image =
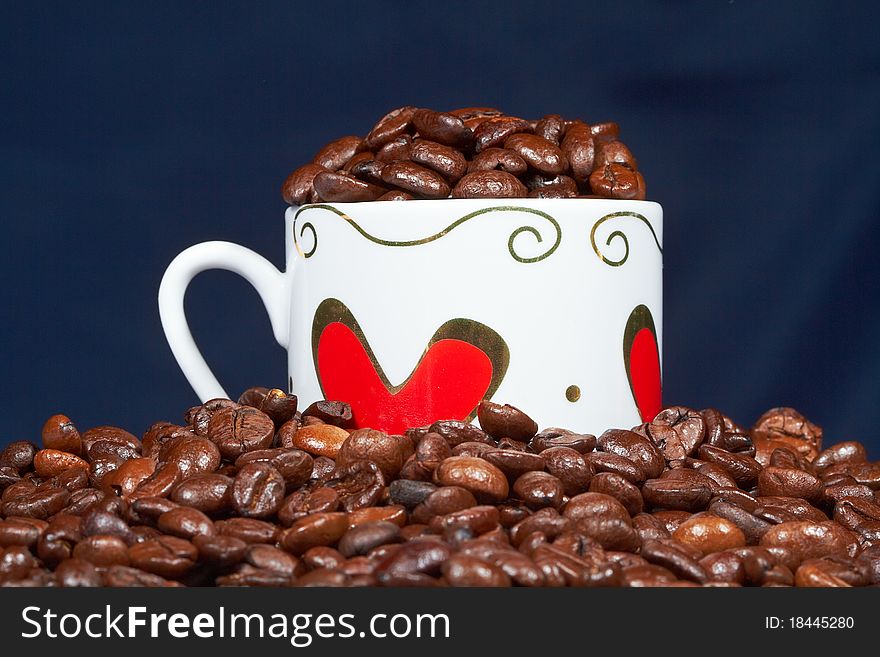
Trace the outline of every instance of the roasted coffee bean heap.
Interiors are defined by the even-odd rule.
[[[593,124],[552,114],[535,121],[507,115],[494,108],[474,107],[442,112],[406,106],[391,111],[378,121],[366,137],[344,136],[322,147],[311,162],[292,172],[281,187],[285,202],[299,206],[307,203],[456,198],[503,198],[516,197],[549,198],[591,197],[644,200],[646,192],[645,181],[630,150],[619,139],[619,126],[612,122]]]
[[[822,430],[788,407],[770,410],[748,431],[715,409],[666,408],[651,422],[629,429],[610,429],[598,437],[556,428],[543,429],[517,408],[483,401],[478,408],[479,427],[462,421],[442,421],[395,436],[369,429],[352,430],[352,410],[343,402],[321,401],[298,413],[296,398],[276,389],[252,388],[236,402],[219,398],[187,411],[184,426],[159,421],[139,438],[120,428],[102,426],[80,433],[65,415],[52,416],[42,430],[42,448],[28,441],[13,442],[0,453],[0,583],[11,586],[620,586],[859,586],[880,584],[880,463],[869,463],[863,445],[848,440],[822,450]]]

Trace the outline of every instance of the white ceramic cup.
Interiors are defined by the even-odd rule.
[[[288,351],[289,388],[299,397],[301,408],[324,397],[350,402],[357,425],[397,432],[438,419],[471,419],[481,398],[519,406],[542,426],[556,425],[594,434],[610,427],[628,427],[653,418],[660,409],[662,322],[662,208],[655,202],[596,199],[449,199],[396,202],[332,203],[288,208],[285,219],[286,271],[282,273],[255,252],[229,242],[207,242],[185,249],[168,267],[159,290],[159,310],[165,334],[182,371],[202,401],[227,396],[196,347],[185,318],[183,300],[188,283],[202,270],[223,269],[239,273],[255,287],[267,309],[276,340]]]

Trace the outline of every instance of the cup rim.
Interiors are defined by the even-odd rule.
[[[298,211],[303,208],[326,205],[331,205],[335,207],[352,207],[384,205],[384,204],[401,205],[408,207],[412,204],[449,204],[482,203],[498,205],[527,204],[553,205],[560,204],[571,204],[575,202],[588,203],[600,202],[640,206],[655,206],[662,209],[662,205],[658,201],[650,200],[635,200],[604,198],[553,198],[549,199],[522,197],[506,197],[502,198],[471,198],[413,199],[401,202],[395,201],[377,201],[339,202],[325,201],[318,203],[307,203],[299,206],[295,205],[289,205],[285,207]]]

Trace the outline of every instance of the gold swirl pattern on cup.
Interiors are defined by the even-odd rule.
[[[605,246],[610,246],[613,240],[617,238],[621,238],[625,249],[623,257],[618,260],[610,259],[603,254],[596,242],[596,232],[600,225],[609,220],[624,217],[629,217],[637,219],[644,223],[649,229],[656,245],[662,256],[663,251],[653,227],[649,220],[643,215],[639,213],[631,211],[620,211],[605,215],[596,221],[591,230],[590,238],[593,249],[598,257],[605,263],[611,266],[616,267],[623,265],[627,261],[630,252],[629,241],[625,233],[620,230],[615,230],[606,238]]]
[[[318,238],[316,229],[311,222],[304,222],[297,237],[296,221],[303,212],[314,210],[327,210],[343,219],[365,238],[376,244],[393,247],[407,247],[427,244],[443,237],[459,226],[473,218],[495,212],[524,212],[541,217],[550,223],[556,234],[556,239],[545,252],[533,257],[524,257],[517,253],[514,243],[517,237],[523,233],[530,233],[538,243],[542,243],[544,239],[539,229],[529,225],[520,226],[513,231],[508,240],[508,251],[513,259],[522,263],[534,263],[545,259],[554,253],[561,243],[562,235],[561,227],[556,219],[547,213],[533,208],[518,206],[495,206],[474,211],[457,219],[441,231],[423,238],[411,240],[389,240],[380,238],[369,233],[350,216],[329,204],[315,204],[304,206],[298,210],[294,218],[294,240],[298,253],[305,258],[310,258],[317,249]],[[308,251],[303,251],[299,241],[307,229],[312,233],[313,244]]]

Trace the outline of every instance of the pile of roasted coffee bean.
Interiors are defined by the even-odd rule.
[[[550,198],[590,197],[644,200],[646,193],[645,181],[630,150],[619,139],[619,126],[612,122],[593,124],[552,114],[534,121],[507,115],[494,108],[474,107],[442,112],[408,106],[391,111],[378,121],[366,137],[344,136],[324,146],[311,161],[292,172],[282,185],[282,197],[290,205],[324,202],[458,198],[494,198],[517,197]]]
[[[858,586],[880,584],[880,463],[870,463],[860,442],[842,442],[821,450],[822,431],[792,409],[778,408],[765,413],[750,430],[739,426],[715,409],[666,408],[652,421],[629,430],[611,429],[597,437],[556,428],[543,429],[517,408],[483,401],[477,410],[480,427],[460,421],[442,421],[395,436],[369,429],[352,430],[352,412],[346,403],[323,401],[297,413],[297,398],[277,389],[253,388],[235,402],[219,398],[187,411],[184,426],[160,421],[138,438],[122,429],[102,425],[80,433],[66,416],[55,415],[43,427],[41,448],[29,441],[13,442],[0,453],[0,583],[12,586],[657,586]]]

